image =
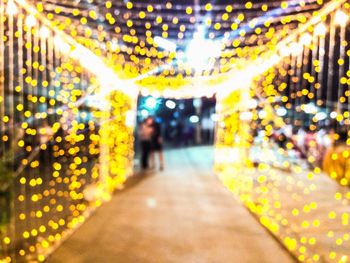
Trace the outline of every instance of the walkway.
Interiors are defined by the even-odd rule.
[[[208,146],[188,149],[171,150],[166,153],[166,171],[145,176],[137,175],[125,189],[115,195],[112,201],[103,206],[48,259],[49,263],[62,262],[68,263],[97,262],[150,263],[159,262],[163,263],[204,262],[237,262],[241,263],[250,262],[268,263],[293,262],[289,255],[280,246],[232,195],[229,191],[224,188],[212,171],[212,150]]]

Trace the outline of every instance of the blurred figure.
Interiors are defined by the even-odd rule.
[[[156,155],[158,155],[159,165],[159,169],[162,170],[164,169],[164,165],[163,148],[163,139],[161,133],[161,127],[159,123],[155,121],[152,117],[147,118],[149,119],[150,124],[153,129],[152,135],[151,156],[152,163],[151,164],[151,168],[155,168],[156,164]]]
[[[149,117],[140,124],[138,132],[139,137],[140,141],[141,151],[141,165],[142,169],[146,169],[149,168],[149,158],[151,151],[152,141],[153,129],[152,125],[152,121]]]

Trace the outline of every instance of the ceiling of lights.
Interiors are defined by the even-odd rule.
[[[185,0],[175,1],[127,1],[77,0],[73,1],[63,0],[43,0],[36,3],[40,10],[60,28],[97,54],[106,57],[110,65],[124,78],[132,78],[144,76],[141,81],[145,86],[155,84],[160,81],[169,81],[164,85],[172,85],[175,79],[178,85],[185,85],[187,78],[200,77],[216,77],[247,61],[252,61],[265,51],[273,49],[276,44],[300,24],[311,18],[312,13],[323,7],[324,3],[320,0],[292,1],[238,1],[220,0],[213,2],[196,0],[191,3]],[[200,26],[204,29],[204,39],[221,43],[221,52],[217,57],[211,58],[212,67],[198,70],[186,59],[186,49]],[[155,44],[154,37],[160,37],[167,40],[176,45],[176,51],[167,51]],[[206,50],[200,50],[204,55]]]

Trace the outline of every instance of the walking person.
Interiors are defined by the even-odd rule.
[[[164,169],[164,165],[163,148],[163,138],[161,132],[161,127],[160,123],[156,122],[153,117],[149,117],[150,122],[153,129],[152,138],[152,149],[151,154],[152,168],[155,168],[156,164],[156,155],[158,155],[159,169],[162,170]]]
[[[151,122],[148,118],[142,122],[139,127],[138,133],[140,141],[141,151],[141,169],[145,169],[149,168],[149,158],[151,151],[152,136],[153,132],[153,128],[151,124]]]

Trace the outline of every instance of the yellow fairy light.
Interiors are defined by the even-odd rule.
[[[153,6],[151,5],[147,5],[147,10],[149,13],[153,12]]]
[[[192,14],[192,8],[190,7],[186,7],[186,12],[188,15]]]
[[[146,17],[146,13],[144,11],[140,11],[139,13],[139,17],[142,19],[144,19]]]
[[[110,1],[106,1],[105,5],[106,7],[106,8],[110,9],[112,6],[112,2]]]
[[[129,9],[132,9],[133,7],[133,3],[129,1],[126,3],[126,7]]]
[[[205,10],[208,11],[212,10],[212,5],[209,3],[208,2],[205,6]]]
[[[247,1],[245,5],[246,9],[251,9],[253,5],[252,2],[248,1],[248,3]]]

